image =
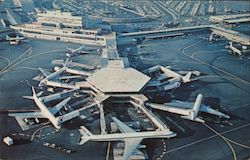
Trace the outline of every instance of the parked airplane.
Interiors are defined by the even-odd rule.
[[[203,36],[202,39],[206,40],[211,43],[214,42],[222,40],[220,37],[219,39],[217,35],[216,37],[216,34],[211,33],[209,37]]]
[[[89,70],[94,70],[95,68],[95,66],[87,64],[84,64],[71,61],[73,60],[68,60],[67,65],[67,67],[79,67]],[[65,61],[63,60],[54,60],[53,59],[52,64],[63,66],[65,63]]]
[[[122,160],[127,160],[137,148],[143,139],[148,138],[168,138],[175,137],[177,134],[173,132],[166,128],[166,129],[158,131],[137,132],[113,116],[112,119],[117,125],[119,129],[122,133],[117,133],[101,135],[95,135],[90,132],[86,127],[82,126],[81,127],[79,131],[82,136],[79,145],[81,145],[85,143],[90,140],[91,141],[123,141],[125,142],[125,146]]]
[[[239,49],[233,46],[233,44],[230,40],[229,44],[230,45],[225,47],[225,48],[229,48],[232,52],[234,54],[239,54],[237,55],[242,56],[242,51]]]
[[[45,96],[40,97],[40,96],[39,97],[39,100],[44,103],[52,101],[58,99],[60,99],[71,96],[72,95],[78,90],[76,89],[71,89],[73,90],[69,90],[58,93],[52,94]],[[23,98],[32,99],[34,99],[33,96],[23,96]],[[43,92],[41,92],[36,95],[38,95],[42,95]]]
[[[210,107],[203,104],[201,104],[203,96],[201,95],[203,94],[198,94],[197,98],[196,98],[195,102],[189,102],[177,101],[173,101],[169,103],[161,104],[150,103],[149,106],[150,106],[155,109],[169,112],[181,115],[181,118],[199,122],[204,122],[204,120],[202,118],[198,117],[198,113],[200,112],[204,112],[221,117],[228,118],[228,119],[230,118],[229,116]]]
[[[11,37],[8,35],[6,35],[6,40],[9,41],[9,44],[14,45],[16,45],[20,43],[20,41],[24,40],[25,38],[24,37],[20,37],[19,35],[14,36],[16,37]]]
[[[187,83],[193,81],[191,78],[192,74],[199,76],[200,74],[200,72],[196,71],[179,71],[179,73],[177,72],[172,71],[169,66],[166,67],[158,65],[149,68],[143,71],[144,73],[149,75],[153,73],[160,72],[160,75],[157,75],[157,77],[156,81],[152,81],[146,85],[148,86],[146,87],[158,86],[156,87],[162,86],[164,90],[170,90],[179,87],[181,83]],[[184,73],[186,75],[182,76],[184,75],[180,75]]]
[[[84,76],[90,76],[91,74],[91,73],[86,71],[74,69],[70,68],[65,65],[65,69],[64,67],[65,71],[66,72],[72,74]],[[56,72],[60,70],[61,68],[57,66],[55,68],[54,66],[54,71],[56,71]]]
[[[11,37],[8,35],[6,35],[6,39],[7,41],[16,40],[24,40],[26,38],[23,37],[18,36],[20,35],[16,35],[16,37]]]
[[[53,107],[49,109],[46,107],[44,103],[40,100],[39,96],[41,96],[42,92],[36,94],[34,87],[32,87],[32,90],[33,94],[32,98],[37,106],[40,110],[41,111],[36,112],[18,113],[12,113],[8,115],[11,116],[16,117],[31,118],[35,118],[38,123],[38,118],[46,118],[52,123],[55,128],[60,129],[63,122],[65,122],[62,117],[66,115],[55,117],[55,113],[56,115],[61,109],[71,98],[69,97],[65,99]]]
[[[67,51],[65,53],[67,57],[71,57],[75,56],[79,54],[79,51],[80,53],[83,48],[83,46],[81,46],[75,49],[70,48],[66,47]]]
[[[94,50],[82,50],[86,47],[85,46],[81,46],[75,49],[71,49],[73,48],[66,47],[67,51],[65,53],[67,57],[72,57],[76,56],[80,54],[89,54],[93,53]]]
[[[84,71],[68,68],[67,65],[67,60],[61,69],[60,67],[56,67],[54,68],[55,72],[51,73],[43,69],[39,68],[40,72],[41,71],[45,78],[36,78],[35,76],[35,79],[42,79],[39,84],[39,86],[48,85],[46,86],[61,87],[71,89],[78,89],[79,87],[69,84],[60,82],[57,80],[63,80],[58,76],[64,72],[81,76],[88,76],[92,74],[88,73],[90,72]],[[77,77],[75,76],[69,76],[65,77],[64,75],[63,79],[66,80],[65,78],[70,79],[74,79]]]
[[[39,86],[40,87],[44,85],[48,85],[48,81],[49,82],[60,77],[58,76],[65,71],[65,67],[62,67],[61,69],[53,73],[51,73],[41,68],[38,68],[41,72],[45,78],[44,78],[40,81]]]

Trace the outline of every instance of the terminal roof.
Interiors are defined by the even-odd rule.
[[[133,68],[123,68],[122,66],[118,65],[115,67],[113,66],[115,62],[112,65],[113,67],[102,68],[102,69],[96,71],[94,74],[87,78],[87,81],[93,85],[101,91],[105,93],[115,93],[113,92],[120,93],[126,93],[131,92],[136,93],[140,91],[150,79],[151,78],[147,76]]]

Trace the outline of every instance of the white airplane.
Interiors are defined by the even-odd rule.
[[[192,74],[193,74],[199,77],[200,73],[199,71],[179,71],[179,73],[175,72],[170,69],[170,66],[165,67],[163,66],[158,65],[149,68],[143,71],[146,74],[151,74],[157,72],[161,72],[160,76],[157,77],[157,81],[152,81],[147,84],[147,86],[163,86],[164,90],[168,90],[172,89],[177,88],[179,87],[181,83],[187,83],[192,81],[194,81],[190,79]],[[184,75],[180,75],[184,73],[186,75],[182,76]]]
[[[32,98],[37,106],[40,110],[41,111],[36,112],[18,113],[12,113],[8,115],[11,116],[16,117],[31,118],[35,118],[38,123],[38,118],[46,118],[52,123],[55,128],[59,129],[61,128],[61,124],[66,121],[63,118],[64,115],[62,116],[55,117],[55,113],[56,115],[61,109],[71,98],[69,97],[65,99],[53,107],[49,109],[48,109],[39,97],[40,95],[41,97],[42,92],[36,94],[34,87],[32,87],[32,90],[33,94]],[[31,98],[30,96],[29,98]]]
[[[209,37],[207,37],[203,36],[202,39],[206,40],[211,43],[215,41],[220,41],[221,39],[215,36],[217,35],[213,33],[211,33]]]
[[[67,67],[67,61],[66,61],[63,67],[54,67],[55,72],[51,73],[43,69],[39,68],[39,69],[45,77],[40,81],[39,86],[48,85],[46,86],[59,87],[71,89],[76,89],[80,88],[78,87],[77,86],[65,83],[62,83],[56,80],[62,80],[66,78],[67,79],[72,79],[79,78],[79,76],[88,76],[92,74],[90,72],[73,69]],[[66,72],[72,74],[78,75],[77,77],[75,76],[66,76],[68,77],[62,76],[64,77],[60,79],[59,75],[63,73],[64,72]],[[33,79],[37,79],[36,77]]]
[[[84,68],[90,70],[94,70],[95,68],[95,66],[87,64],[84,64],[71,61],[73,60],[68,60],[67,65],[67,67],[76,67],[74,66]],[[63,60],[52,60],[52,64],[59,65],[63,66],[65,63],[65,61]]]
[[[198,94],[197,98],[196,98],[195,102],[191,102],[175,101],[169,103],[161,104],[150,103],[149,105],[153,108],[159,110],[165,111],[181,115],[181,118],[199,122],[204,122],[204,120],[202,118],[198,117],[198,113],[200,112],[204,112],[221,117],[228,118],[228,119],[230,118],[229,116],[210,107],[203,104],[201,104],[203,96],[201,95],[203,94]]]
[[[38,68],[45,77],[46,78],[44,78],[41,80],[39,85],[45,83],[46,81],[59,78],[59,75],[63,73],[65,71],[65,67],[61,67],[63,68],[59,69],[55,72],[51,73],[41,68]]]
[[[6,35],[6,40],[9,41],[10,44],[12,45],[16,45],[20,43],[20,41],[24,40],[26,38],[22,37],[21,38],[18,34],[16,37],[11,37],[8,35]]]
[[[74,69],[70,68],[66,66],[65,66],[64,70],[65,69],[64,71],[68,73],[77,75],[86,76],[90,76],[91,74],[91,73],[86,71]],[[55,73],[56,72],[61,70],[61,68],[57,66],[55,67],[54,68]]]
[[[39,95],[39,100],[44,103],[52,101],[58,99],[60,99],[73,95],[77,89],[71,89],[73,90],[69,90],[58,93],[52,94],[45,96],[40,97],[40,94],[41,96],[43,92],[38,93],[37,95]],[[23,98],[32,99],[34,99],[33,96],[23,96]]]
[[[39,84],[40,85],[44,84],[46,81],[54,79],[57,79],[61,73],[62,74],[66,69],[66,66],[68,62],[68,60],[67,58],[64,65],[63,63],[63,67],[60,68],[58,67],[56,72],[52,73],[49,72],[41,68],[38,68],[40,71],[44,76],[44,77],[37,78],[39,79],[42,79]]]
[[[24,40],[26,38],[22,37],[21,38],[18,34],[16,37],[11,37],[8,35],[6,35],[6,39],[7,41],[18,40]]]
[[[230,40],[229,45],[229,46],[224,47],[227,48],[231,49],[232,53],[235,54],[239,54],[237,55],[242,56],[242,51],[235,47],[234,47],[232,42]]]
[[[64,65],[61,67],[55,66],[54,69],[55,72],[53,73],[51,73],[41,68],[38,68],[42,73],[45,77],[45,79],[43,81],[54,79],[58,77],[58,76],[64,72],[66,72],[72,74],[84,76],[90,76],[91,74],[91,73],[86,71],[74,69],[68,67],[69,59],[67,58],[65,62],[61,65]],[[72,78],[72,77],[67,77],[69,78],[68,79]],[[75,78],[77,77],[73,77],[73,78]]]
[[[80,54],[90,54],[94,52],[91,50],[82,50],[86,47],[85,46],[81,46],[75,49],[71,49],[73,48],[66,47],[67,51],[65,53],[67,57],[71,57],[76,56]]]
[[[65,53],[67,57],[69,57],[76,56],[78,53],[79,55],[79,53],[83,48],[83,46],[81,46],[79,47],[75,49],[74,49],[67,47],[66,48],[67,51]]]
[[[122,160],[127,160],[137,148],[140,144],[143,139],[148,138],[168,138],[175,137],[176,133],[173,132],[166,128],[167,129],[156,131],[137,132],[113,116],[112,119],[117,125],[119,129],[122,133],[117,133],[101,135],[95,135],[90,132],[86,127],[82,126],[81,127],[79,131],[82,136],[79,145],[81,145],[85,143],[90,140],[91,141],[123,141],[125,142],[125,146]]]

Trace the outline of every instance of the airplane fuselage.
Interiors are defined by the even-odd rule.
[[[182,76],[178,74],[173,71],[162,66],[159,68],[163,71],[167,78],[168,77],[173,77],[178,78]]]
[[[243,54],[241,52],[241,51],[233,46],[230,46],[230,48],[233,52],[234,53],[238,54],[239,55]]]
[[[45,81],[44,84],[46,84],[48,86],[57,87],[71,89],[79,89],[79,87],[77,87],[77,86],[64,83],[52,81]]]
[[[117,141],[125,139],[142,138],[142,139],[147,138],[169,138],[177,136],[175,135],[177,134],[173,132],[168,130],[164,130],[160,131],[152,131],[144,132],[126,133],[118,133],[102,135],[92,135],[88,137],[90,139],[88,140],[97,141]]]
[[[185,102],[177,101],[179,102],[174,102],[166,103],[160,107],[163,110],[178,114],[187,115],[189,114],[190,109],[192,109],[194,105],[194,102]],[[203,104],[202,103],[199,109],[200,112],[203,112],[211,114],[222,117],[226,118],[230,118],[229,116],[210,107]]]
[[[46,96],[42,97],[39,97],[39,101],[40,100],[44,103],[58,99],[65,97],[63,95],[71,93],[75,91],[76,90],[69,90],[69,91],[58,93]]]
[[[52,114],[44,104],[40,101],[38,97],[34,95],[33,97],[34,99],[35,104],[38,106],[41,111],[41,113],[42,113],[44,117],[48,118],[51,123],[58,129],[62,128],[61,127],[61,126],[58,119]]]
[[[177,114],[184,115],[188,116],[190,114],[192,106],[189,110],[189,108],[182,108],[184,107],[180,108],[175,106],[174,108],[172,105],[168,104],[163,104],[165,105],[159,104],[150,104],[150,105],[152,108],[161,110]]]
[[[66,72],[73,74],[85,76],[90,76],[91,74],[85,71],[83,71],[72,69],[66,67]]]
[[[43,85],[44,83],[46,86],[47,83],[46,82],[51,79],[59,75],[63,72],[65,71],[65,67],[63,67],[61,68],[55,72],[51,74],[42,80],[39,84],[39,86]]]
[[[229,42],[229,47],[232,51],[234,53],[238,54],[240,57],[242,55],[242,51],[235,47],[234,47],[232,42]],[[228,47],[228,46],[227,45],[227,47]]]

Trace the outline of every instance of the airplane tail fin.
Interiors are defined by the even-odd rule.
[[[94,135],[84,126],[81,126],[79,130],[79,131],[82,136],[81,137],[81,141],[80,139],[79,145],[85,144],[86,142],[90,140],[90,136]]]
[[[203,98],[202,94],[198,94],[198,95],[195,101],[193,109],[192,108],[193,114],[193,118],[192,116],[193,120],[197,115],[199,111],[201,104],[202,98]]]
[[[184,83],[190,82],[192,80],[190,80],[192,73],[193,72],[188,72],[184,77],[183,75],[183,79],[182,77]]]
[[[197,117],[199,111],[201,106],[201,102],[203,97],[202,94],[198,94],[198,95],[195,101],[193,108],[191,110],[189,115],[187,116],[183,116],[181,117],[187,119],[200,122],[204,122],[202,119],[198,118]]]
[[[197,117],[198,114],[201,106],[202,96],[203,98],[202,94],[198,94],[198,95],[194,103],[194,105],[192,109],[190,109],[189,115],[185,116],[180,116],[183,118],[194,121],[200,122],[204,122],[205,121]]]

